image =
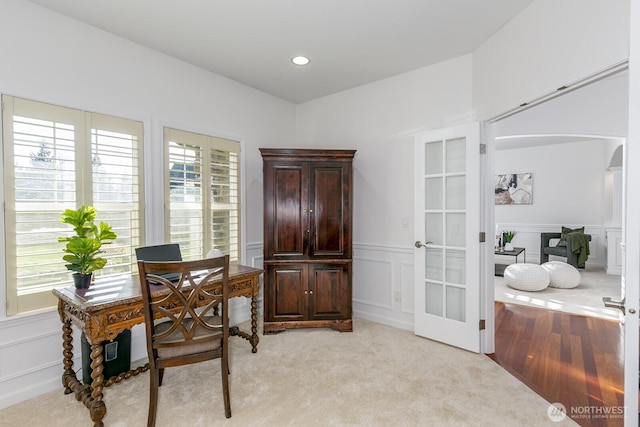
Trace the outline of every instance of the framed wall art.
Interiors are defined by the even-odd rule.
[[[502,205],[533,204],[532,190],[532,173],[519,173],[517,174],[503,174],[495,175],[494,190],[495,188],[495,205]]]

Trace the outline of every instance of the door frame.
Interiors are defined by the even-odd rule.
[[[640,163],[640,124],[634,122],[631,118],[640,114],[640,68],[633,70],[626,61],[569,86],[573,90],[624,70],[628,70],[629,100],[628,115],[629,119],[628,132],[623,144],[623,238],[625,250],[621,285],[625,291],[624,342],[624,389],[632,393],[625,393],[625,426],[637,426],[638,400],[637,395],[639,367],[638,360],[640,338],[638,332],[640,325],[640,265],[636,262],[640,256],[640,222],[633,220],[627,223],[626,218],[640,218],[640,198],[632,196],[640,191],[640,168],[629,169],[628,165]],[[542,96],[535,101],[482,122],[481,131],[481,143],[487,144],[487,155],[481,157],[481,178],[484,190],[481,216],[485,231],[495,228],[495,215],[493,203],[491,176],[494,165],[495,122],[539,104],[567,93],[567,90]],[[491,245],[486,244],[483,251],[484,259],[481,258],[484,286],[481,286],[481,318],[486,319],[486,328],[481,338],[481,352],[489,354],[495,352],[495,290],[492,265],[495,257]],[[635,47],[640,55],[640,44]]]

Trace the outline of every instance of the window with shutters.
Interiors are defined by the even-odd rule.
[[[65,209],[88,205],[96,206],[99,221],[106,221],[118,234],[116,241],[105,247],[108,262],[105,268],[95,272],[96,277],[129,274],[135,270],[134,248],[140,245],[144,228],[141,214],[143,195],[141,154],[143,126],[140,122],[92,113],[3,95],[3,176],[5,200],[5,257],[8,315],[22,313],[55,305],[56,301],[51,292],[52,288],[72,285],[71,275],[62,259],[64,243],[58,242],[58,237],[72,234],[69,226],[60,221],[61,214]]]
[[[166,187],[167,200],[166,207],[167,240],[173,243],[180,243],[183,259],[195,259],[204,257],[213,248],[230,255],[231,260],[239,260],[240,225],[240,184],[239,179],[240,143],[236,141],[168,128],[164,128],[164,135],[168,161]]]

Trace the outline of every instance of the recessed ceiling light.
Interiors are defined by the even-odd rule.
[[[309,58],[308,58],[304,56],[296,56],[291,59],[291,60],[295,65],[299,65],[301,66],[306,65],[310,62]]]

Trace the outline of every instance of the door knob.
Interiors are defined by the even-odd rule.
[[[428,241],[424,244],[418,240],[414,243],[414,244],[416,248],[426,247],[426,245],[433,243],[430,241]]]
[[[624,299],[621,301],[615,301],[610,297],[602,297],[603,302],[605,306],[605,307],[612,308],[616,308],[620,310],[621,310],[624,315],[625,311]]]

